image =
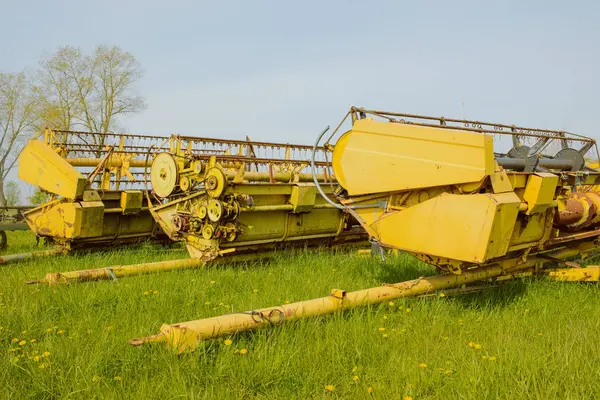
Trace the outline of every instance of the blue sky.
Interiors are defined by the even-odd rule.
[[[58,0],[52,1],[2,0],[3,21],[0,25],[0,72],[35,68],[41,55],[54,52],[59,45],[77,45],[88,51],[98,44],[117,45],[136,55],[146,72],[138,88],[147,100],[148,109],[141,114],[120,121],[120,130],[152,134],[182,134],[239,138],[246,134],[257,140],[311,143],[323,126],[336,124],[351,105],[402,112],[461,117],[463,98],[467,118],[574,131],[596,137],[600,88],[600,6],[595,2],[537,1],[500,1],[490,4],[480,1],[377,1],[211,1],[76,1]]]

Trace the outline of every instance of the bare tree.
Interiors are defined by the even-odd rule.
[[[20,203],[21,193],[19,186],[17,182],[11,180],[5,184],[5,191],[4,189],[6,199],[5,204],[7,206],[14,206]]]
[[[41,124],[60,130],[75,129],[82,112],[80,89],[79,85],[83,79],[82,75],[86,69],[84,57],[79,49],[70,46],[60,47],[52,57],[42,59],[40,63],[38,92],[43,100],[41,111]]]
[[[58,117],[58,126],[50,125],[59,129],[83,129],[91,132],[106,133],[114,129],[118,117],[140,112],[146,108],[145,100],[135,91],[137,82],[144,75],[141,66],[132,54],[124,51],[119,47],[98,46],[90,56],[85,56],[80,49],[68,46],[60,48],[52,57],[41,62],[39,71],[41,87],[41,91],[44,95],[48,121]],[[104,136],[100,135],[94,138],[96,144],[103,144]]]
[[[6,205],[5,182],[9,173],[16,164],[24,140],[34,127],[39,114],[39,102],[27,78],[25,73],[0,73],[0,188],[0,205]]]

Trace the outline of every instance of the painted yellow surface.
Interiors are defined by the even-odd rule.
[[[481,263],[489,259],[504,255],[507,251],[521,201],[514,193],[497,194],[456,195],[444,194],[404,210],[385,214],[369,226],[378,235],[377,239],[382,245],[417,253],[423,253],[463,261]]]
[[[90,184],[85,177],[50,147],[39,140],[30,140],[21,152],[19,160],[18,177],[22,180],[59,196],[71,199],[77,199],[81,197],[84,191]]]
[[[356,195],[387,192],[479,181],[494,172],[493,140],[491,136],[463,131],[418,126],[406,124],[381,122],[366,119],[356,121],[351,130],[342,135],[336,144],[333,156],[333,167],[338,182],[352,195]]]
[[[527,215],[538,213],[544,211],[552,205],[554,200],[559,178],[557,174],[547,173],[540,172],[530,176],[527,182],[523,197],[528,204]]]

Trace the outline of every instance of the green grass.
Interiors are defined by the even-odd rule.
[[[373,258],[362,258],[348,252],[284,252],[268,263],[175,272],[126,278],[113,282],[99,282],[56,287],[23,285],[24,281],[43,277],[44,273],[187,257],[183,249],[144,245],[121,250],[51,258],[2,267],[0,290],[0,397],[5,398],[140,398],[144,399],[199,398],[368,398],[459,399],[590,398],[600,394],[600,304],[597,284],[563,284],[545,280],[511,282],[499,289],[462,297],[406,300],[298,322],[266,330],[232,336],[233,345],[227,346],[222,339],[205,342],[197,351],[179,356],[159,345],[132,347],[127,344],[131,338],[155,334],[162,323],[173,323],[266,306],[323,296],[333,287],[354,290],[434,273],[432,268],[403,255],[383,261]],[[35,249],[35,240],[30,232],[9,233],[10,254]],[[326,385],[334,385],[334,392],[326,392]],[[239,349],[248,349],[247,355],[239,355]],[[27,341],[22,347],[12,339]]]

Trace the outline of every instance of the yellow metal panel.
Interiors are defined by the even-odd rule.
[[[492,187],[494,193],[502,193],[509,192],[513,191],[513,188],[508,177],[508,176],[504,170],[499,170],[490,175],[490,179]]]
[[[551,279],[559,281],[591,281],[596,282],[600,280],[600,266],[589,266],[584,268],[564,268],[552,270],[547,271],[547,274]]]
[[[55,238],[72,239],[84,237],[94,237],[102,235],[104,206],[102,202],[87,202],[77,203],[69,202],[65,199],[61,199],[51,203],[49,203],[25,213],[26,221],[30,227],[37,235],[50,236]]]
[[[519,218],[516,223],[513,232],[511,242],[511,246],[515,246],[528,243],[534,243],[542,239],[546,230],[546,225],[547,213],[538,213],[527,217]]]
[[[80,210],[81,217],[80,218],[78,237],[96,237],[102,235],[103,228],[104,206],[101,201],[96,201],[94,202],[83,202],[79,203],[81,207]]]
[[[86,178],[50,147],[39,140],[30,140],[21,153],[19,160],[18,177],[22,180],[39,187],[49,192],[66,198],[75,199],[81,198],[85,189],[89,184]]]
[[[493,141],[491,136],[470,132],[418,126],[408,124],[381,122],[364,119],[356,121],[352,129],[341,136],[336,145],[333,155],[333,167],[338,182],[352,195],[377,193],[480,181],[494,171]]]
[[[538,173],[530,176],[527,182],[523,196],[528,205],[527,214],[528,215],[544,211],[552,205],[559,177],[556,175],[549,173]]]
[[[143,193],[140,191],[122,191],[120,201],[120,206],[124,215],[130,214],[134,214],[138,213],[141,209],[143,200]]]
[[[454,195],[444,194],[404,210],[386,214],[370,226],[384,245],[418,253],[422,253],[464,261],[479,263],[505,254],[508,248],[511,235],[517,217],[520,201],[514,193],[496,194]]]
[[[316,195],[316,187],[312,184],[297,184],[292,188],[292,192],[290,198],[290,202],[294,207],[293,212],[305,212],[310,211],[313,207],[315,203]]]

